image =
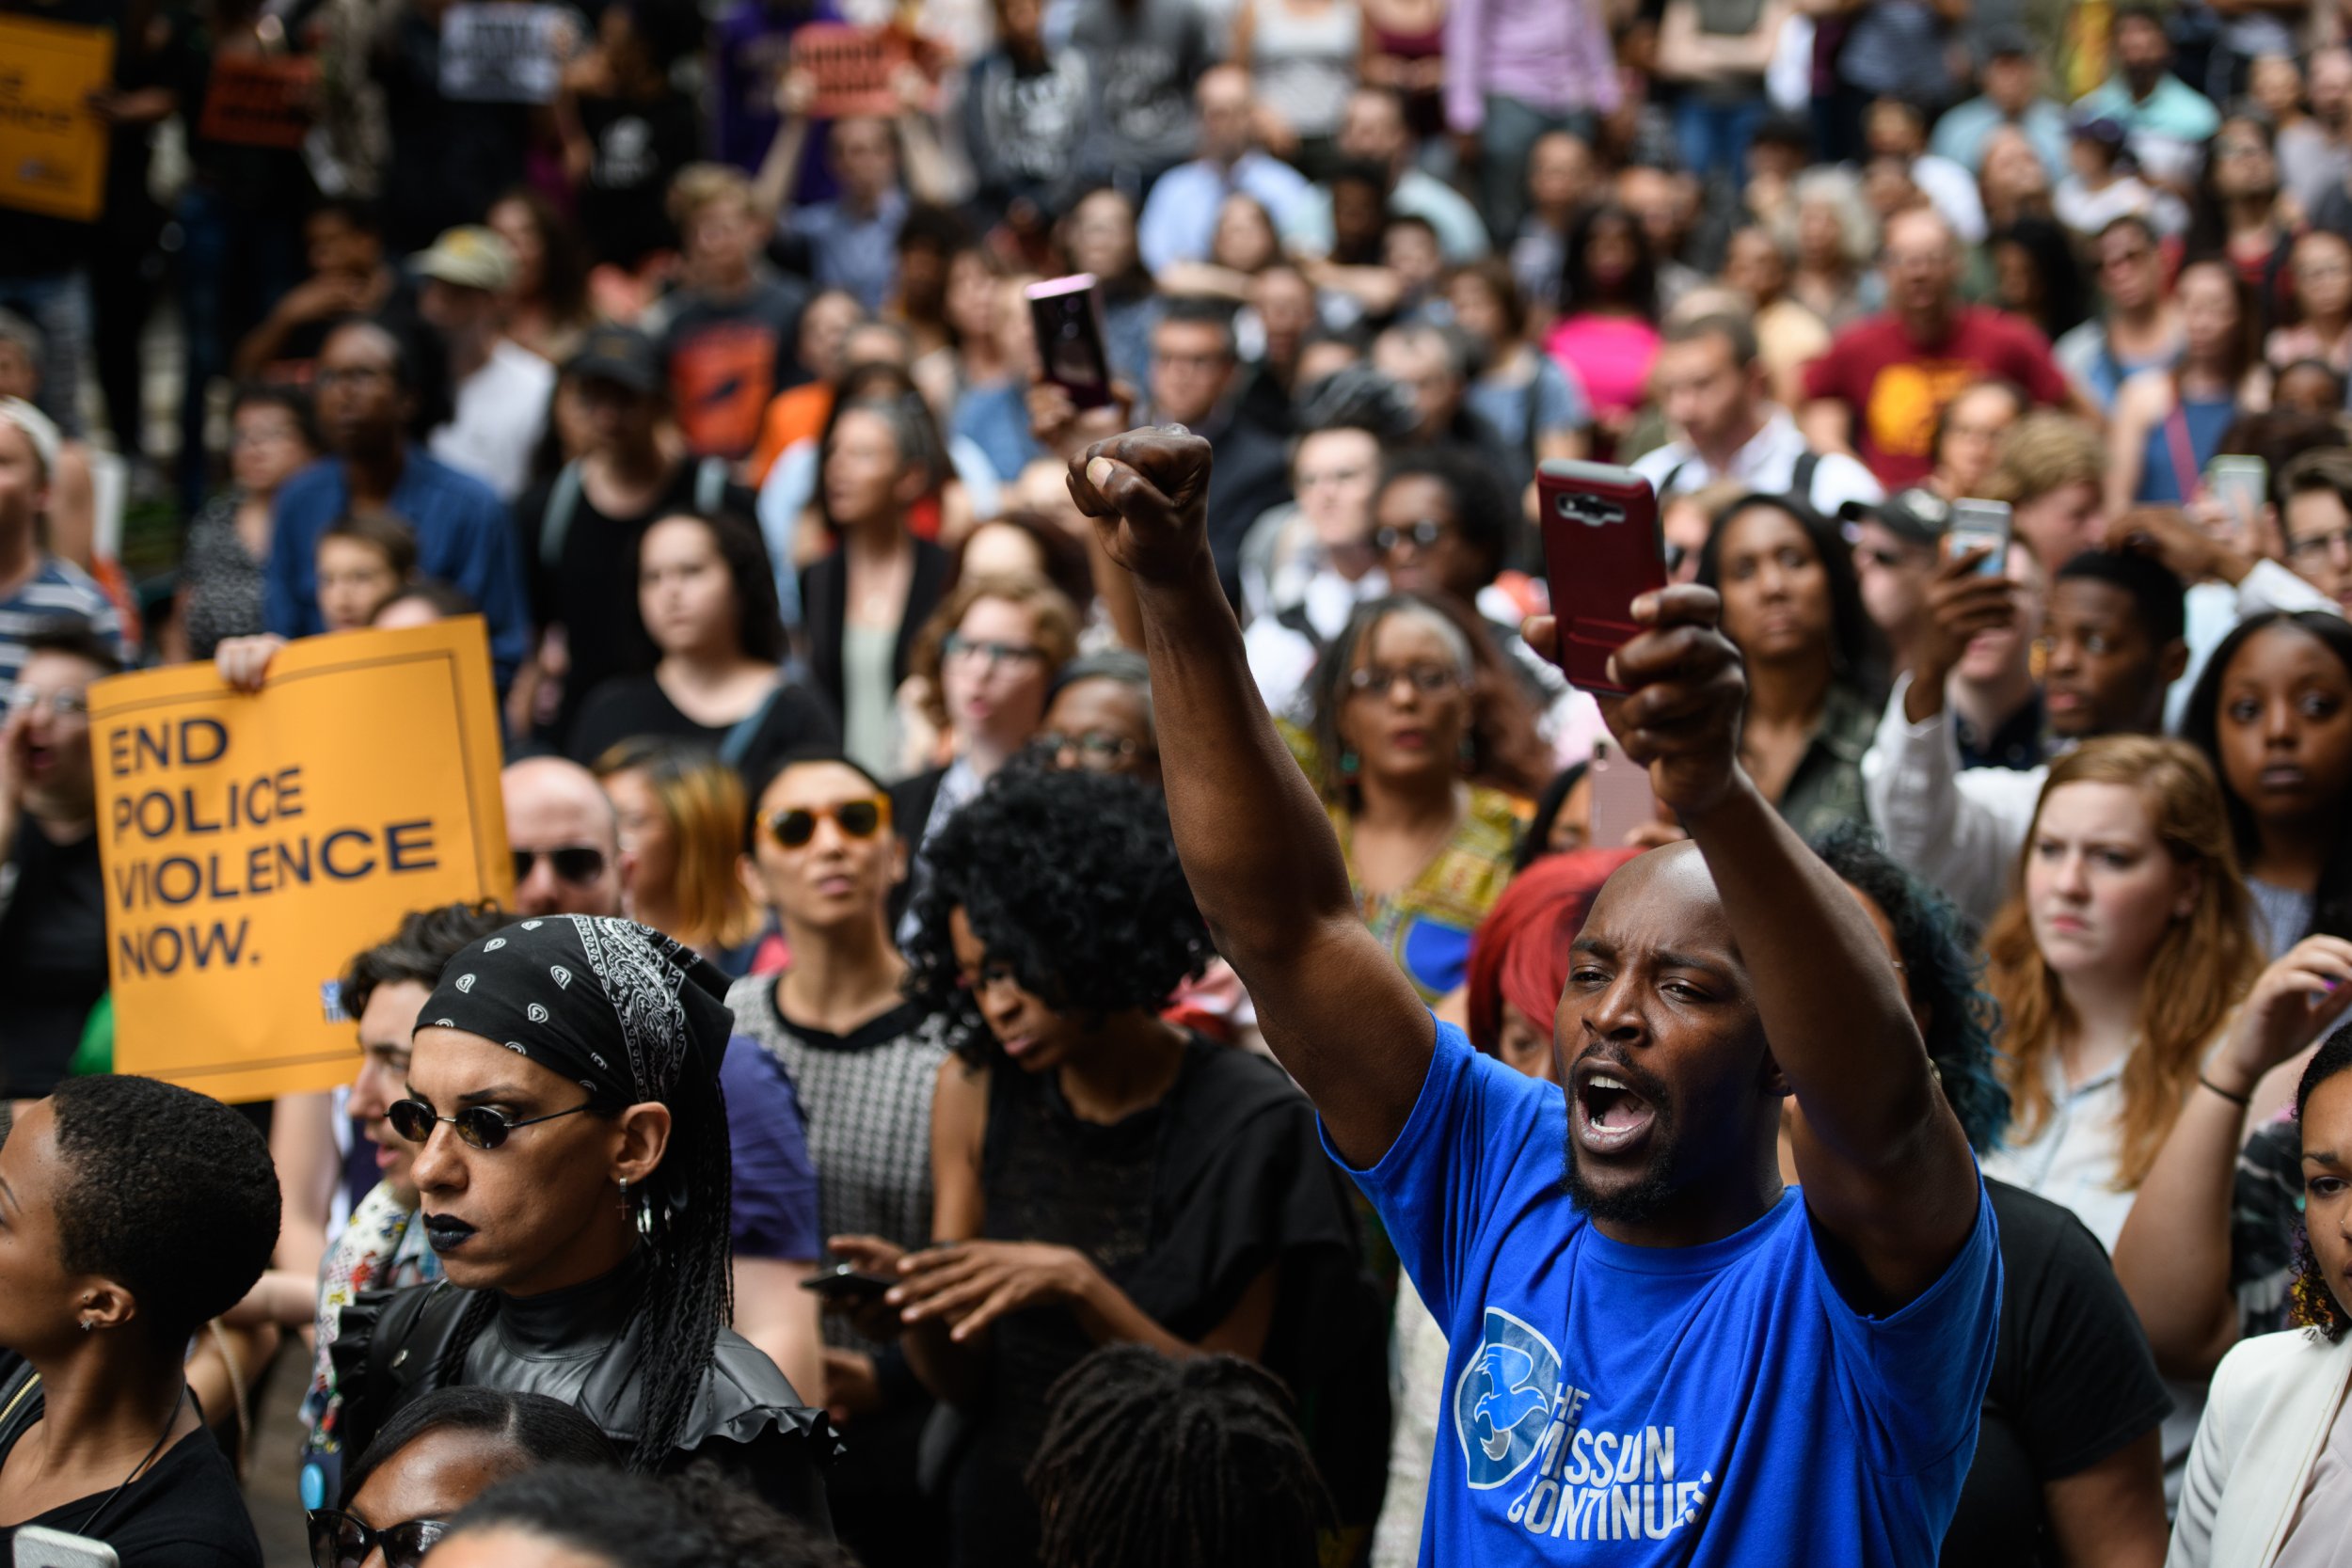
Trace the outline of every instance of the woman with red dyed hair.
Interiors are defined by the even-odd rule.
[[[1610,874],[1642,851],[1630,848],[1588,848],[1542,859],[1517,876],[1497,901],[1472,939],[1466,986],[1469,1034],[1474,1045],[1527,1076],[1557,1082],[1552,1022],[1570,967],[1570,950],[1593,901]]]

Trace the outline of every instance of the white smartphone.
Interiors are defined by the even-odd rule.
[[[13,1568],[119,1568],[119,1558],[114,1549],[103,1542],[35,1525],[24,1525],[15,1530],[12,1553]]]
[[[2011,510],[2009,503],[1974,499],[1960,499],[1951,503],[1951,519],[1946,533],[1947,559],[1952,559],[1979,548],[1990,548],[1990,553],[1976,568],[1977,576],[1998,577],[2006,571],[2006,556],[2011,531]]]

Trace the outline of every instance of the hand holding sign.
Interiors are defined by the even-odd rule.
[[[461,899],[506,896],[511,872],[498,784],[500,750],[485,635],[478,617],[392,632],[353,632],[299,641],[277,649],[257,693],[231,689],[207,666],[185,666],[111,678],[90,689],[90,716],[119,1069],[162,1076],[232,1101],[327,1087],[347,1076],[350,1044],[335,979],[351,954],[384,936],[408,910]]]

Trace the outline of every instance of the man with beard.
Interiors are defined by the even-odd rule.
[[[1187,877],[1217,943],[1251,990],[1268,1043],[1319,1108],[1330,1151],[1357,1171],[1422,1295],[1449,1334],[1448,1403],[1423,1523],[1422,1560],[1454,1562],[1560,1551],[1536,1540],[1610,1540],[1613,1560],[1658,1564],[1929,1561],[1954,1510],[1992,1362],[1999,1287],[1994,1225],[1961,1127],[1942,1097],[1887,956],[1859,903],[1782,823],[1736,760],[1745,679],[1709,589],[1674,586],[1630,607],[1641,631],[1615,655],[1610,726],[1693,840],[1641,857],[1613,877],[1589,912],[1554,1026],[1561,1092],[1474,1052],[1459,1030],[1437,1024],[1359,920],[1338,844],[1258,700],[1206,545],[1209,448],[1198,436],[1155,429],[1098,443],[1073,464],[1071,489],[1112,556],[1137,578],[1171,819]],[[1774,1149],[1782,1105],[1792,1094],[1800,1192],[1783,1188]],[[1531,641],[1556,644],[1549,621],[1530,623]]]

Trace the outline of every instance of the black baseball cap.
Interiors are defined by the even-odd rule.
[[[611,381],[642,394],[652,395],[665,390],[666,382],[660,355],[653,341],[642,332],[621,327],[599,327],[588,333],[580,348],[564,367],[565,375],[577,378],[592,377]]]
[[[1915,487],[1899,491],[1877,502],[1848,501],[1839,508],[1839,516],[1849,522],[1867,519],[1875,521],[1912,544],[1935,545],[1941,541],[1950,523],[1951,505],[1941,497],[1926,489]]]

